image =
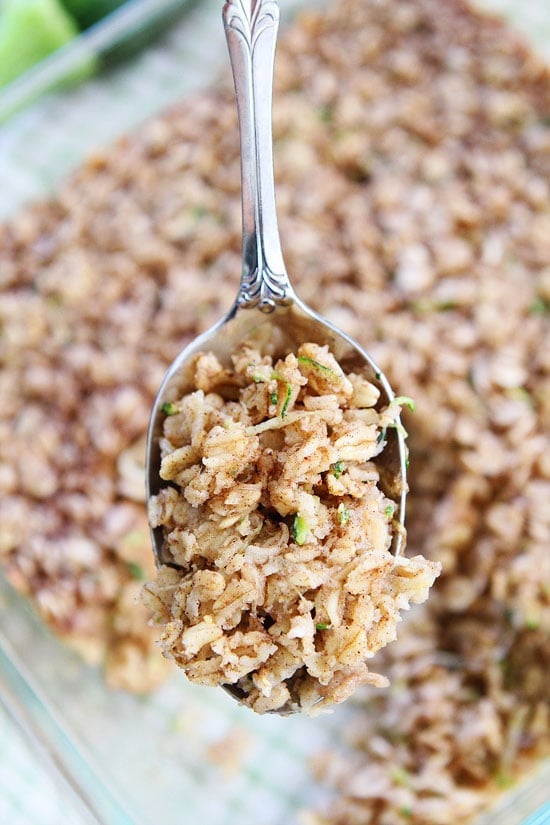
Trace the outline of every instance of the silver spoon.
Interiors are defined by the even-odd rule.
[[[346,373],[360,373],[380,390],[379,406],[385,406],[395,399],[390,384],[380,369],[359,344],[312,310],[299,299],[292,286],[283,261],[277,221],[273,171],[271,107],[275,50],[279,19],[278,0],[228,0],[223,7],[223,18],[236,92],[241,148],[242,222],[242,275],[237,297],[229,313],[213,327],[190,343],[176,358],[166,373],[154,402],[148,430],[146,450],[146,494],[148,500],[167,484],[160,477],[160,440],[165,413],[162,405],[176,401],[191,388],[194,355],[210,350],[225,364],[240,342],[259,332],[263,335],[272,330],[284,341],[286,352],[295,351],[304,341],[328,346]],[[386,445],[377,462],[380,473],[380,486],[385,495],[397,503],[392,544],[392,552],[399,556],[403,543],[407,487],[406,478],[407,452],[401,428],[388,428]],[[157,565],[174,564],[165,550],[162,527],[152,528],[153,551]],[[228,692],[240,701],[244,693],[237,687],[226,685]]]

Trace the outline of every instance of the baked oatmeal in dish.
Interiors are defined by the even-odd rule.
[[[375,653],[395,638],[401,611],[425,599],[441,567],[436,561],[392,555],[391,546],[394,529],[403,529],[393,517],[398,505],[380,490],[377,460],[386,445],[388,428],[399,426],[400,403],[412,400],[397,398],[380,411],[376,407],[380,394],[376,386],[354,372],[346,375],[328,347],[306,342],[295,352],[276,359],[246,343],[232,355],[230,368],[224,367],[213,353],[202,353],[194,361],[194,389],[175,402],[166,403],[159,475],[168,485],[150,500],[149,517],[153,528],[163,527],[165,566],[161,567],[156,581],[144,586],[144,600],[162,630],[161,645],[165,655],[176,662],[190,679],[204,685],[236,685],[244,703],[257,712],[299,710],[314,714],[346,699],[362,684],[388,685],[387,679],[367,667]]]

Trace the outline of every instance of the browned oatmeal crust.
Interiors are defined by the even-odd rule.
[[[417,413],[406,420],[411,446],[409,547],[444,563],[425,616],[394,644],[386,672],[400,689],[371,697],[355,716],[352,756],[321,760],[319,771],[338,788],[338,801],[324,820],[332,825],[463,824],[488,805],[498,787],[512,781],[548,749],[548,569],[550,473],[550,291],[549,138],[550,88],[548,71],[502,24],[469,11],[460,0],[338,0],[326,15],[308,13],[284,35],[278,54],[274,118],[277,191],[286,260],[301,297],[357,338],[378,361],[393,385],[417,400]],[[0,230],[2,353],[0,428],[1,550],[4,569],[15,585],[31,594],[47,622],[101,658],[122,639],[146,654],[152,644],[146,628],[116,631],[113,620],[132,581],[133,533],[139,523],[144,565],[149,556],[141,476],[142,436],[153,396],[167,365],[189,339],[219,319],[233,301],[240,269],[240,213],[237,133],[233,91],[228,80],[224,89],[192,98],[83,166],[51,202],[30,207]]]

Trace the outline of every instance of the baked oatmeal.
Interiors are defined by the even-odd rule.
[[[393,530],[402,529],[395,516],[399,503],[385,496],[379,485],[378,460],[386,446],[388,429],[399,426],[400,403],[412,401],[399,398],[378,410],[379,388],[357,373],[346,374],[328,347],[306,342],[278,359],[244,343],[232,356],[230,367],[223,366],[212,352],[195,357],[193,389],[177,401],[166,403],[159,476],[167,483],[150,501],[149,516],[152,528],[163,527],[165,565],[144,591],[144,599],[162,633],[160,641],[164,654],[184,670],[189,679],[204,685],[234,685],[245,704],[257,712],[302,710],[313,715],[347,699],[360,684],[388,685],[387,679],[367,666],[374,654],[395,638],[401,611],[425,600],[440,569],[438,562],[392,554]]]

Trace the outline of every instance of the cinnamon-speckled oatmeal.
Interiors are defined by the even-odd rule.
[[[371,657],[395,638],[401,611],[425,600],[441,566],[418,555],[411,558],[391,554],[397,504],[380,490],[377,460],[386,446],[388,428],[399,426],[400,397],[378,411],[379,389],[360,375],[344,372],[328,347],[308,342],[277,360],[246,343],[232,355],[232,367],[225,368],[212,353],[199,354],[194,363],[194,387],[179,400],[165,404],[166,415],[161,442],[160,478],[169,483],[149,503],[150,525],[163,528],[165,565],[144,591],[144,598],[162,632],[160,640],[164,654],[182,668],[189,679],[204,685],[234,685],[243,696],[243,703],[260,713],[284,709],[317,713],[347,699],[363,683],[387,687],[388,680],[368,667]]]

